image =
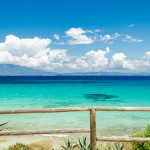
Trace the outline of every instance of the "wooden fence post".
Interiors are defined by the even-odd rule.
[[[94,108],[93,107],[90,111],[90,150],[96,150],[96,112]]]

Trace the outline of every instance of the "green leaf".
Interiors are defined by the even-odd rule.
[[[5,122],[5,123],[0,124],[0,126],[3,126],[9,122]]]

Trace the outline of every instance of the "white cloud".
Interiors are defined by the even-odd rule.
[[[106,50],[98,50],[96,51],[92,50],[86,53],[82,56],[72,56],[68,54],[66,50],[60,49],[55,49],[53,50],[49,48],[51,41],[50,39],[31,38],[25,39],[27,38],[22,38],[22,39],[12,35],[8,35],[10,36],[7,36],[4,42],[0,44],[0,63],[9,64],[13,64],[25,66],[45,70],[59,72],[63,72],[84,71],[92,70],[90,71],[100,70],[108,65],[108,59],[106,58],[106,54],[110,52],[109,48],[106,48]]]
[[[97,32],[102,32],[104,30],[102,29],[95,29],[94,32],[99,33]]]
[[[130,35],[125,35],[125,39],[124,37],[123,41],[131,42],[135,42],[140,43],[138,42],[143,42],[145,40],[139,39],[137,39],[133,37]]]
[[[85,55],[79,58],[80,60],[81,62],[81,60],[85,62],[84,65],[85,66],[88,66],[88,70],[89,68],[92,72],[93,68],[95,71],[95,68],[101,69],[106,67],[108,64],[108,59],[106,57],[106,53],[107,55],[110,51],[109,48],[105,48],[107,49],[105,51],[101,50],[93,51],[95,50],[88,51],[90,52],[85,53]],[[86,65],[85,64],[86,62]]]
[[[108,59],[106,58],[106,54],[108,54],[110,50],[108,49],[110,48],[106,48],[106,50],[98,50],[96,51],[92,50],[86,53],[82,56],[76,57],[71,57],[73,58],[69,60],[71,61],[66,65],[65,64],[66,69],[70,72],[74,72],[78,71],[76,72],[92,71],[101,71],[106,68],[107,68],[108,63]]]
[[[120,69],[125,69],[124,63],[125,63],[127,57],[126,57],[124,53],[115,53],[112,57],[112,59],[110,65],[111,68]]]
[[[111,61],[110,62],[110,69],[119,71],[126,70],[126,72],[139,73],[144,72],[146,73],[150,73],[149,68],[150,70],[150,61],[146,59],[144,61],[142,58],[138,60],[134,59],[130,59],[123,53],[115,53],[112,57]]]
[[[57,34],[54,34],[53,37],[57,40],[61,39],[59,38],[61,37]]]
[[[85,33],[89,33],[93,34],[95,32],[92,30],[85,30]]]
[[[112,44],[114,40],[118,39],[119,36],[120,38],[120,34],[116,33],[111,35],[110,34],[102,35],[104,36],[100,35],[99,41],[101,41],[108,44]]]
[[[67,60],[69,57],[66,60],[66,55],[67,55],[65,50],[51,50],[49,47],[51,40],[49,39],[41,39],[36,37],[32,39],[33,38],[22,38],[22,39],[12,35],[8,35],[10,36],[6,36],[5,42],[1,43],[0,44],[0,63],[10,63],[18,65],[26,66],[30,67],[34,67],[42,69],[45,69],[42,67],[44,67],[51,64],[51,63],[58,62],[62,63],[62,62]],[[56,60],[56,56],[57,54],[57,58]]]
[[[70,45],[85,44],[91,44],[95,41],[94,40],[86,35],[84,34],[88,32],[86,31],[81,28],[70,28],[70,29],[66,31],[67,38],[68,37],[69,37],[73,38],[69,40],[68,43]]]
[[[123,53],[113,53],[115,54],[110,53],[110,49],[108,47],[104,50],[98,49],[100,50],[90,50],[81,56],[77,56],[71,55],[68,54],[67,50],[61,49],[50,49],[51,40],[47,38],[42,39],[37,37],[33,38],[21,38],[11,35],[7,36],[4,42],[0,43],[0,63],[3,64],[13,64],[36,68],[43,70],[46,70],[56,72],[77,72],[82,71],[80,72],[91,71],[115,71],[136,72],[146,72],[150,73],[150,51],[146,52],[145,56],[140,59],[133,59],[129,58]],[[82,29],[79,33],[83,33]]]
[[[127,26],[129,27],[127,28],[132,28],[136,25],[133,24],[131,24]]]
[[[112,57],[113,61],[122,61],[126,59],[126,57],[124,53],[115,53]]]
[[[17,61],[18,61],[19,58],[11,55],[8,51],[0,51],[0,63],[13,63]]]
[[[138,39],[130,35],[123,35],[116,32],[117,33],[111,34],[107,34],[103,35],[98,32],[102,32],[104,30],[99,29],[89,30],[85,30],[81,28],[69,28],[65,33],[65,35],[61,36],[62,37],[62,41],[60,41],[60,37],[58,34],[54,34],[53,37],[58,41],[54,41],[53,44],[60,45],[68,44],[71,45],[89,44],[91,44],[95,42],[100,41],[104,43],[105,44],[113,44],[115,40],[118,40],[120,36],[122,39],[122,41],[130,42],[134,43],[135,42],[139,43],[145,41],[141,39]],[[134,24],[130,24],[128,27],[130,28],[134,26]]]
[[[90,34],[98,33],[104,31],[101,29],[96,29],[94,30],[86,30],[85,29],[86,33],[92,33]]]
[[[81,28],[72,28],[68,29],[65,33],[66,34],[62,36],[63,41],[59,41],[60,40],[60,36],[58,34],[54,34],[53,37],[54,38],[58,41],[55,41],[54,40],[53,44],[60,45],[67,44],[72,45],[87,44],[91,44],[95,42],[96,40],[97,42],[98,33],[104,31],[101,29],[85,30]]]
[[[57,42],[52,42],[56,45],[64,45],[66,43],[64,42],[61,41]]]
[[[31,38],[27,38],[21,39],[15,36],[11,35],[8,36],[7,35],[4,43],[0,43],[0,51],[7,51],[11,53],[12,55],[19,56],[25,54],[27,54],[29,56],[35,55],[37,52],[42,51],[47,51],[49,48],[46,47],[51,43],[51,40],[47,38],[48,39],[41,39],[36,37],[32,39]]]
[[[146,56],[149,60],[150,58],[150,51],[146,52]]]

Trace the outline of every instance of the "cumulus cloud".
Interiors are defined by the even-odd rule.
[[[96,50],[98,51],[91,50],[83,55],[84,56],[72,56],[67,53],[67,50],[59,49],[50,49],[51,40],[49,39],[41,39],[36,37],[34,38],[20,38],[13,35],[8,35],[10,36],[6,36],[6,38],[4,42],[0,44],[0,63],[7,64],[13,64],[36,68],[44,70],[60,72],[82,71],[95,70],[100,70],[108,65],[108,59],[106,58],[106,54],[110,52],[109,48],[106,48],[106,50]]]
[[[67,38],[68,37],[72,39],[69,39],[67,43],[70,45],[85,44],[91,44],[97,41],[102,41],[103,43],[112,44],[113,44],[114,40],[118,39],[121,35],[117,33],[112,34],[100,35],[96,34],[98,33],[104,31],[99,29],[91,30],[84,30],[81,28],[71,28],[65,32]],[[91,36],[90,36],[86,34],[91,34]]]
[[[107,46],[106,50],[98,50],[96,51],[92,50],[86,53],[82,56],[78,58],[77,58],[75,63],[77,66],[78,68],[80,65],[80,68],[88,71],[102,70],[103,68],[107,68],[108,63],[108,59],[106,57],[106,53],[107,55],[110,51],[108,47]]]
[[[86,53],[83,58],[85,59],[89,66],[90,65],[92,67],[97,67],[104,68],[106,65],[107,67],[108,61],[107,57],[106,59],[106,54],[110,52],[109,48],[105,48],[107,49],[105,51],[101,50],[97,50],[97,51],[92,50]]]
[[[118,61],[122,61],[126,59],[126,57],[124,53],[115,53],[112,57],[113,61],[117,61],[116,62]]]
[[[135,38],[130,35],[125,35],[125,39],[124,37],[123,41],[130,42],[135,42],[140,43],[138,42],[143,42],[145,40]]]
[[[105,44],[113,44],[115,40],[122,39],[122,41],[130,42],[135,43],[139,43],[145,41],[142,39],[138,39],[133,36],[127,34],[127,35],[120,34],[116,32],[117,33],[111,34],[101,34],[100,32],[104,31],[101,29],[92,29],[94,30],[88,29],[90,30],[83,29],[79,27],[80,28],[71,28],[66,31],[65,33],[66,34],[61,36],[61,41],[60,39],[60,35],[56,34],[53,35],[54,40],[53,44],[60,45],[69,44],[67,45],[72,45],[89,44],[93,44],[94,42],[98,42],[100,41]],[[131,24],[127,27],[131,28],[135,25],[133,24]]]
[[[110,68],[119,69],[127,69],[128,68],[129,70],[130,66],[127,65],[127,60],[128,62],[127,57],[124,53],[115,53],[112,57],[111,63],[110,64]]]
[[[130,59],[123,53],[115,53],[112,57],[110,64],[110,69],[119,71],[123,71],[126,70],[126,72],[139,73],[144,73],[142,72],[149,73],[150,73],[149,71],[150,67],[150,60],[147,59],[143,60],[142,58],[138,60],[136,59]]]
[[[0,43],[0,63],[3,64],[13,64],[30,67],[39,69],[44,70],[56,72],[78,72],[93,71],[97,72],[102,71],[109,71],[109,72],[113,71],[138,72],[145,72],[150,73],[150,51],[146,52],[145,56],[140,59],[133,59],[129,58],[123,53],[110,53],[110,49],[108,47],[104,50],[100,49],[96,50],[90,50],[81,56],[77,56],[71,55],[68,54],[67,50],[63,49],[51,49],[50,47],[51,43],[51,39],[47,38],[42,39],[37,37],[33,38],[20,38],[13,35],[8,35],[10,36],[6,36],[6,38],[4,42]],[[82,29],[81,31],[77,33],[83,33]]]
[[[49,47],[50,43],[51,45],[51,40],[47,38],[45,39],[41,39],[37,37],[33,38],[19,38],[13,35],[8,35],[10,36],[6,36],[6,38],[4,42],[2,43],[0,43],[0,63],[10,63],[14,64],[19,65],[30,67],[35,67],[44,69],[43,66],[45,67],[46,66],[51,64],[51,60],[58,62],[60,61],[61,64],[61,62],[66,60],[66,55],[65,57],[66,51],[64,50],[51,50]],[[56,60],[56,56],[57,54],[57,58]],[[63,58],[64,56],[64,60]]]
[[[66,31],[66,36],[68,37],[70,37],[73,38],[69,40],[68,43],[70,45],[85,44],[90,44],[94,42],[94,40],[86,35],[84,34],[88,32],[86,31],[81,28],[70,28],[70,29]]]
[[[60,41],[60,36],[58,34],[54,34],[53,37],[53,38],[57,40],[57,43],[56,41],[52,42],[57,45],[62,45],[62,43],[65,44],[73,45],[86,44],[91,44],[97,41],[97,39],[98,33],[104,31],[101,29],[85,30],[81,28],[72,28],[68,29],[65,33],[66,34],[61,36],[63,41],[60,42],[59,39]]]
[[[116,33],[111,35],[110,34],[102,35],[104,36],[100,35],[99,41],[101,41],[105,43],[112,44],[114,40],[116,40],[119,36],[120,38],[120,34]]]
[[[9,35],[8,37],[7,35],[4,43],[0,43],[0,52],[5,51],[6,51],[12,54],[12,55],[19,56],[25,54],[27,54],[29,56],[35,55],[38,52],[42,51],[46,51],[48,50],[47,46],[51,43],[51,40],[47,38],[48,39],[41,39],[37,37],[33,38],[34,39],[28,38],[21,39],[13,35]]]

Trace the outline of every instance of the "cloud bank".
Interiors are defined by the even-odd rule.
[[[7,35],[4,42],[0,43],[0,64],[12,64],[41,69],[42,70],[58,72],[82,72],[91,71],[95,72],[104,71],[112,72],[110,71],[129,72],[134,72],[132,73],[143,72],[150,73],[150,51],[146,52],[146,54],[140,59],[132,59],[128,58],[123,52],[117,53],[110,53],[111,50],[107,46],[105,50],[97,49],[99,50],[90,50],[81,56],[77,56],[71,55],[64,49],[52,49],[50,48],[52,40],[48,38],[37,38],[39,37],[31,38],[20,38],[13,35]],[[73,32],[77,29],[70,29],[66,34],[73,37],[75,39],[72,41],[70,41],[70,44],[78,43],[80,38],[83,43],[92,42],[92,40],[87,38],[84,34],[86,32],[79,28],[77,32]],[[115,34],[110,37],[105,38],[108,39],[115,38],[120,35]]]

